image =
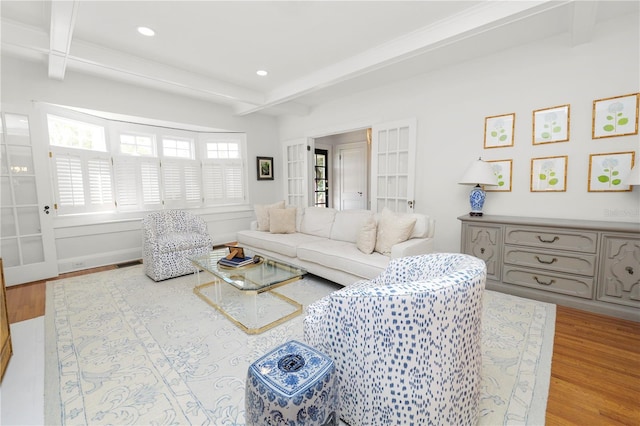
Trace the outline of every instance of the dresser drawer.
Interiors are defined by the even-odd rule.
[[[538,268],[546,270],[579,274],[593,277],[596,269],[596,256],[593,254],[588,254],[568,252],[557,252],[550,250],[539,250],[531,249],[515,246],[505,246],[504,259],[504,263],[520,266]]]
[[[552,292],[588,299],[592,299],[593,295],[594,282],[592,278],[588,277],[573,276],[533,269],[521,268],[505,265],[503,275],[503,282],[516,285]]]
[[[523,245],[548,249],[567,250],[589,253],[596,253],[598,233],[592,232],[573,232],[549,228],[532,228],[507,226],[505,232],[505,244],[512,244]]]

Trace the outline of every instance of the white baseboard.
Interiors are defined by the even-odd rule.
[[[59,274],[110,265],[138,260],[142,258],[142,251],[141,247],[109,252],[105,252],[71,258],[63,259],[59,260],[58,265]]]

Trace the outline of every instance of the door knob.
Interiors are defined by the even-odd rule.
[[[45,204],[44,209],[45,214],[50,214],[50,208],[47,204],[46,206]]]

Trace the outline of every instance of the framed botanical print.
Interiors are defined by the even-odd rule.
[[[592,138],[595,139],[638,134],[638,106],[640,97],[639,93],[620,96],[596,100],[593,101],[592,125]]]
[[[505,192],[510,192],[512,183],[512,159],[508,159],[506,160],[488,160],[485,162],[489,163],[498,181],[498,185],[488,185],[484,186],[484,191]]]
[[[589,167],[589,171],[588,192],[623,192],[632,190],[631,185],[624,185],[622,178],[628,175],[634,164],[635,158],[635,151],[628,152],[590,154]]]
[[[553,157],[531,158],[531,171],[530,192],[562,192],[566,191],[566,180],[568,156],[555,156]]]
[[[533,111],[533,138],[532,143],[535,145],[540,144],[569,141],[570,127],[570,104],[558,106]]]
[[[486,117],[485,120],[484,143],[484,148],[488,148],[509,147],[514,145],[515,112],[509,114]]]
[[[257,180],[274,180],[273,165],[273,157],[257,157]]]

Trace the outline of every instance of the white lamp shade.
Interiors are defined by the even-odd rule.
[[[623,179],[622,177],[622,184],[625,185],[640,185],[640,167],[637,163]]]
[[[480,159],[478,159],[471,164],[460,181],[457,183],[468,185],[498,185],[498,180],[490,164]]]

